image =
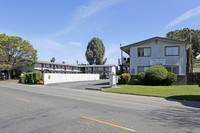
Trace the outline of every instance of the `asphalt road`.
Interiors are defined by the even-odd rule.
[[[23,85],[10,82],[0,82],[0,133],[28,133],[26,132],[35,133],[123,133],[127,132],[148,133],[200,133],[200,102],[178,101],[170,99],[129,95],[106,93],[98,91],[85,90],[69,88],[66,86],[61,86]]]

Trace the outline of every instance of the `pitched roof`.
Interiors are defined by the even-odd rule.
[[[128,54],[130,54],[130,48],[131,46],[135,46],[143,44],[154,40],[160,40],[169,42],[173,42],[181,44],[191,44],[191,46],[189,47],[191,47],[193,43],[185,41],[176,40],[162,37],[155,37],[148,39],[138,42],[134,43],[124,46],[123,46],[119,48]]]

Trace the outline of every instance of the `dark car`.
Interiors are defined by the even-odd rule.
[[[101,74],[100,79],[109,79],[109,76],[107,75],[102,75]]]

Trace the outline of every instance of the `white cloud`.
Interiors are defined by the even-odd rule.
[[[82,46],[84,44],[80,42],[68,42],[69,45],[76,46]]]
[[[87,6],[79,6],[77,9],[74,19],[76,20],[80,20],[91,16],[108,7],[118,3],[121,1],[119,0],[95,0],[91,1]]]
[[[93,15],[94,15],[99,12],[106,8],[119,3],[119,2],[123,0],[92,0],[88,5],[84,5],[77,7],[74,15],[69,26],[63,30],[59,31],[54,34],[54,36],[57,36],[65,34],[71,31],[75,28],[77,27],[77,26],[81,21],[82,20],[87,18]]]
[[[175,19],[167,25],[166,26],[165,28],[169,28],[178,24],[190,18],[200,15],[200,6],[199,6],[197,7],[196,7],[186,12],[180,16]]]

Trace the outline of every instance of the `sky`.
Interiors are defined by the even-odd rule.
[[[118,58],[120,58],[120,43],[123,46],[157,36],[161,37],[165,37],[168,32],[185,28],[196,29],[200,29],[200,0],[0,0],[0,34],[6,33],[4,34],[11,36],[19,36],[26,40],[28,40],[38,52],[38,60],[43,61],[50,61],[52,57],[56,57],[56,62],[60,63],[64,61],[68,64],[76,64],[76,59],[81,64],[87,64],[85,53],[88,43],[93,37],[98,37],[103,41],[105,48],[105,56],[107,59],[107,64],[111,64],[118,65]]]

